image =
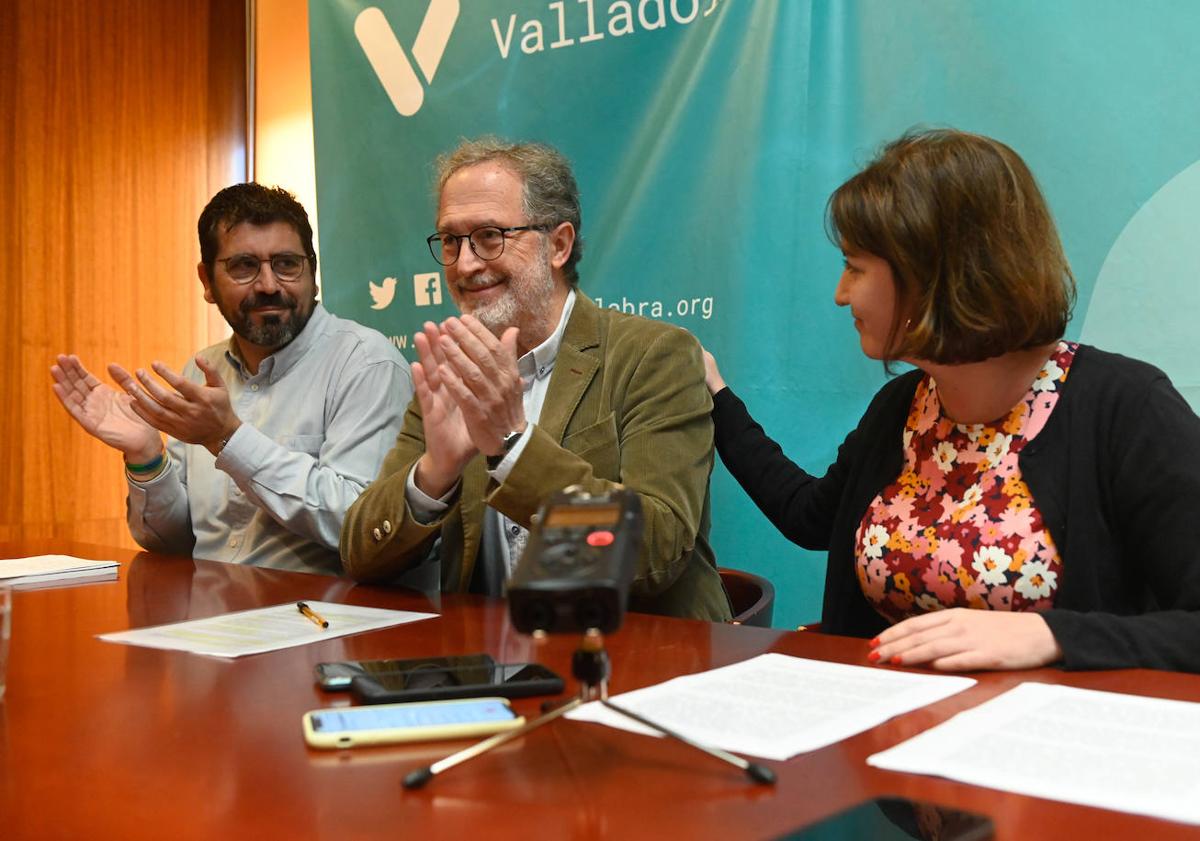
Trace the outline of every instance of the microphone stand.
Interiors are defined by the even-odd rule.
[[[404,777],[403,784],[404,789],[416,789],[422,787],[439,774],[530,732],[560,717],[587,702],[597,700],[606,707],[638,723],[739,768],[753,781],[760,784],[773,784],[776,779],[774,772],[765,766],[750,762],[729,752],[700,744],[674,731],[614,703],[608,699],[607,684],[610,671],[610,662],[601,631],[593,628],[586,631],[572,659],[572,674],[580,683],[579,695],[536,718],[517,729],[500,733],[431,764],[413,771]]]

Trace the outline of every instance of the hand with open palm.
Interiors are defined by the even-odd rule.
[[[51,370],[54,381],[52,388],[56,396],[74,420],[87,432],[107,444],[121,451],[129,463],[146,463],[157,457],[164,450],[160,433],[137,415],[133,409],[131,397],[103,383],[86,369],[75,355],[59,355]]]
[[[425,452],[418,463],[414,481],[419,489],[433,498],[439,498],[452,488],[459,479],[466,465],[478,452],[471,438],[461,410],[449,392],[441,372],[445,362],[439,339],[441,332],[437,325],[428,321],[414,339],[420,360],[412,365],[414,389],[421,409],[425,439]]]

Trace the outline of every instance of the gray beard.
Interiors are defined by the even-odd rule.
[[[508,291],[504,296],[488,305],[474,308],[469,313],[499,338],[509,326],[517,326],[522,337],[543,335],[548,333],[548,305],[554,294],[554,281],[548,263],[541,262],[520,275],[510,275]],[[542,248],[542,255],[546,255],[546,249]]]
[[[492,332],[498,336],[509,326],[516,324],[520,315],[520,305],[510,288],[509,292],[502,298],[486,306],[478,307],[469,313],[477,319]]]

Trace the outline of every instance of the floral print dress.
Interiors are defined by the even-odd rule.
[[[1018,454],[1043,429],[1058,400],[1058,389],[1066,379],[1078,345],[1060,341],[1022,400],[997,424],[958,424],[943,415],[935,382],[927,375],[918,385],[903,434],[904,466],[898,478],[873,499],[856,533],[856,570],[863,593],[879,613],[893,623],[918,614],[953,607],[1015,611],[1040,611],[1052,608],[1062,575],[1061,560],[1019,469]]]

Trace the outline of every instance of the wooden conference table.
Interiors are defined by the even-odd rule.
[[[409,591],[354,585],[349,581],[87,546],[28,542],[0,544],[0,558],[54,552],[122,561],[119,581],[15,593],[7,696],[0,704],[0,839],[226,839],[519,838],[523,839],[770,838],[872,796],[900,795],[990,814],[1000,839],[1197,837],[1193,827],[867,767],[866,758],[1027,679],[1200,702],[1200,676],[1139,670],[1071,674],[1053,670],[980,675],[976,687],[822,750],[769,764],[779,776],[775,787],[753,785],[736,770],[673,742],[562,720],[498,751],[454,769],[417,791],[401,790],[404,774],[468,743],[458,742],[320,752],[306,748],[300,728],[301,713],[339,700],[313,686],[312,666],[319,661],[489,652],[499,660],[536,659],[568,678],[575,637],[554,637],[539,643],[512,631],[503,602],[444,595],[433,601]],[[302,599],[442,613],[439,618],[232,661],[102,642],[95,634],[219,614]],[[608,641],[613,661],[612,691],[619,692],[772,651],[866,666],[867,647],[862,640],[634,615]],[[527,717],[538,713],[539,698],[514,702]]]

